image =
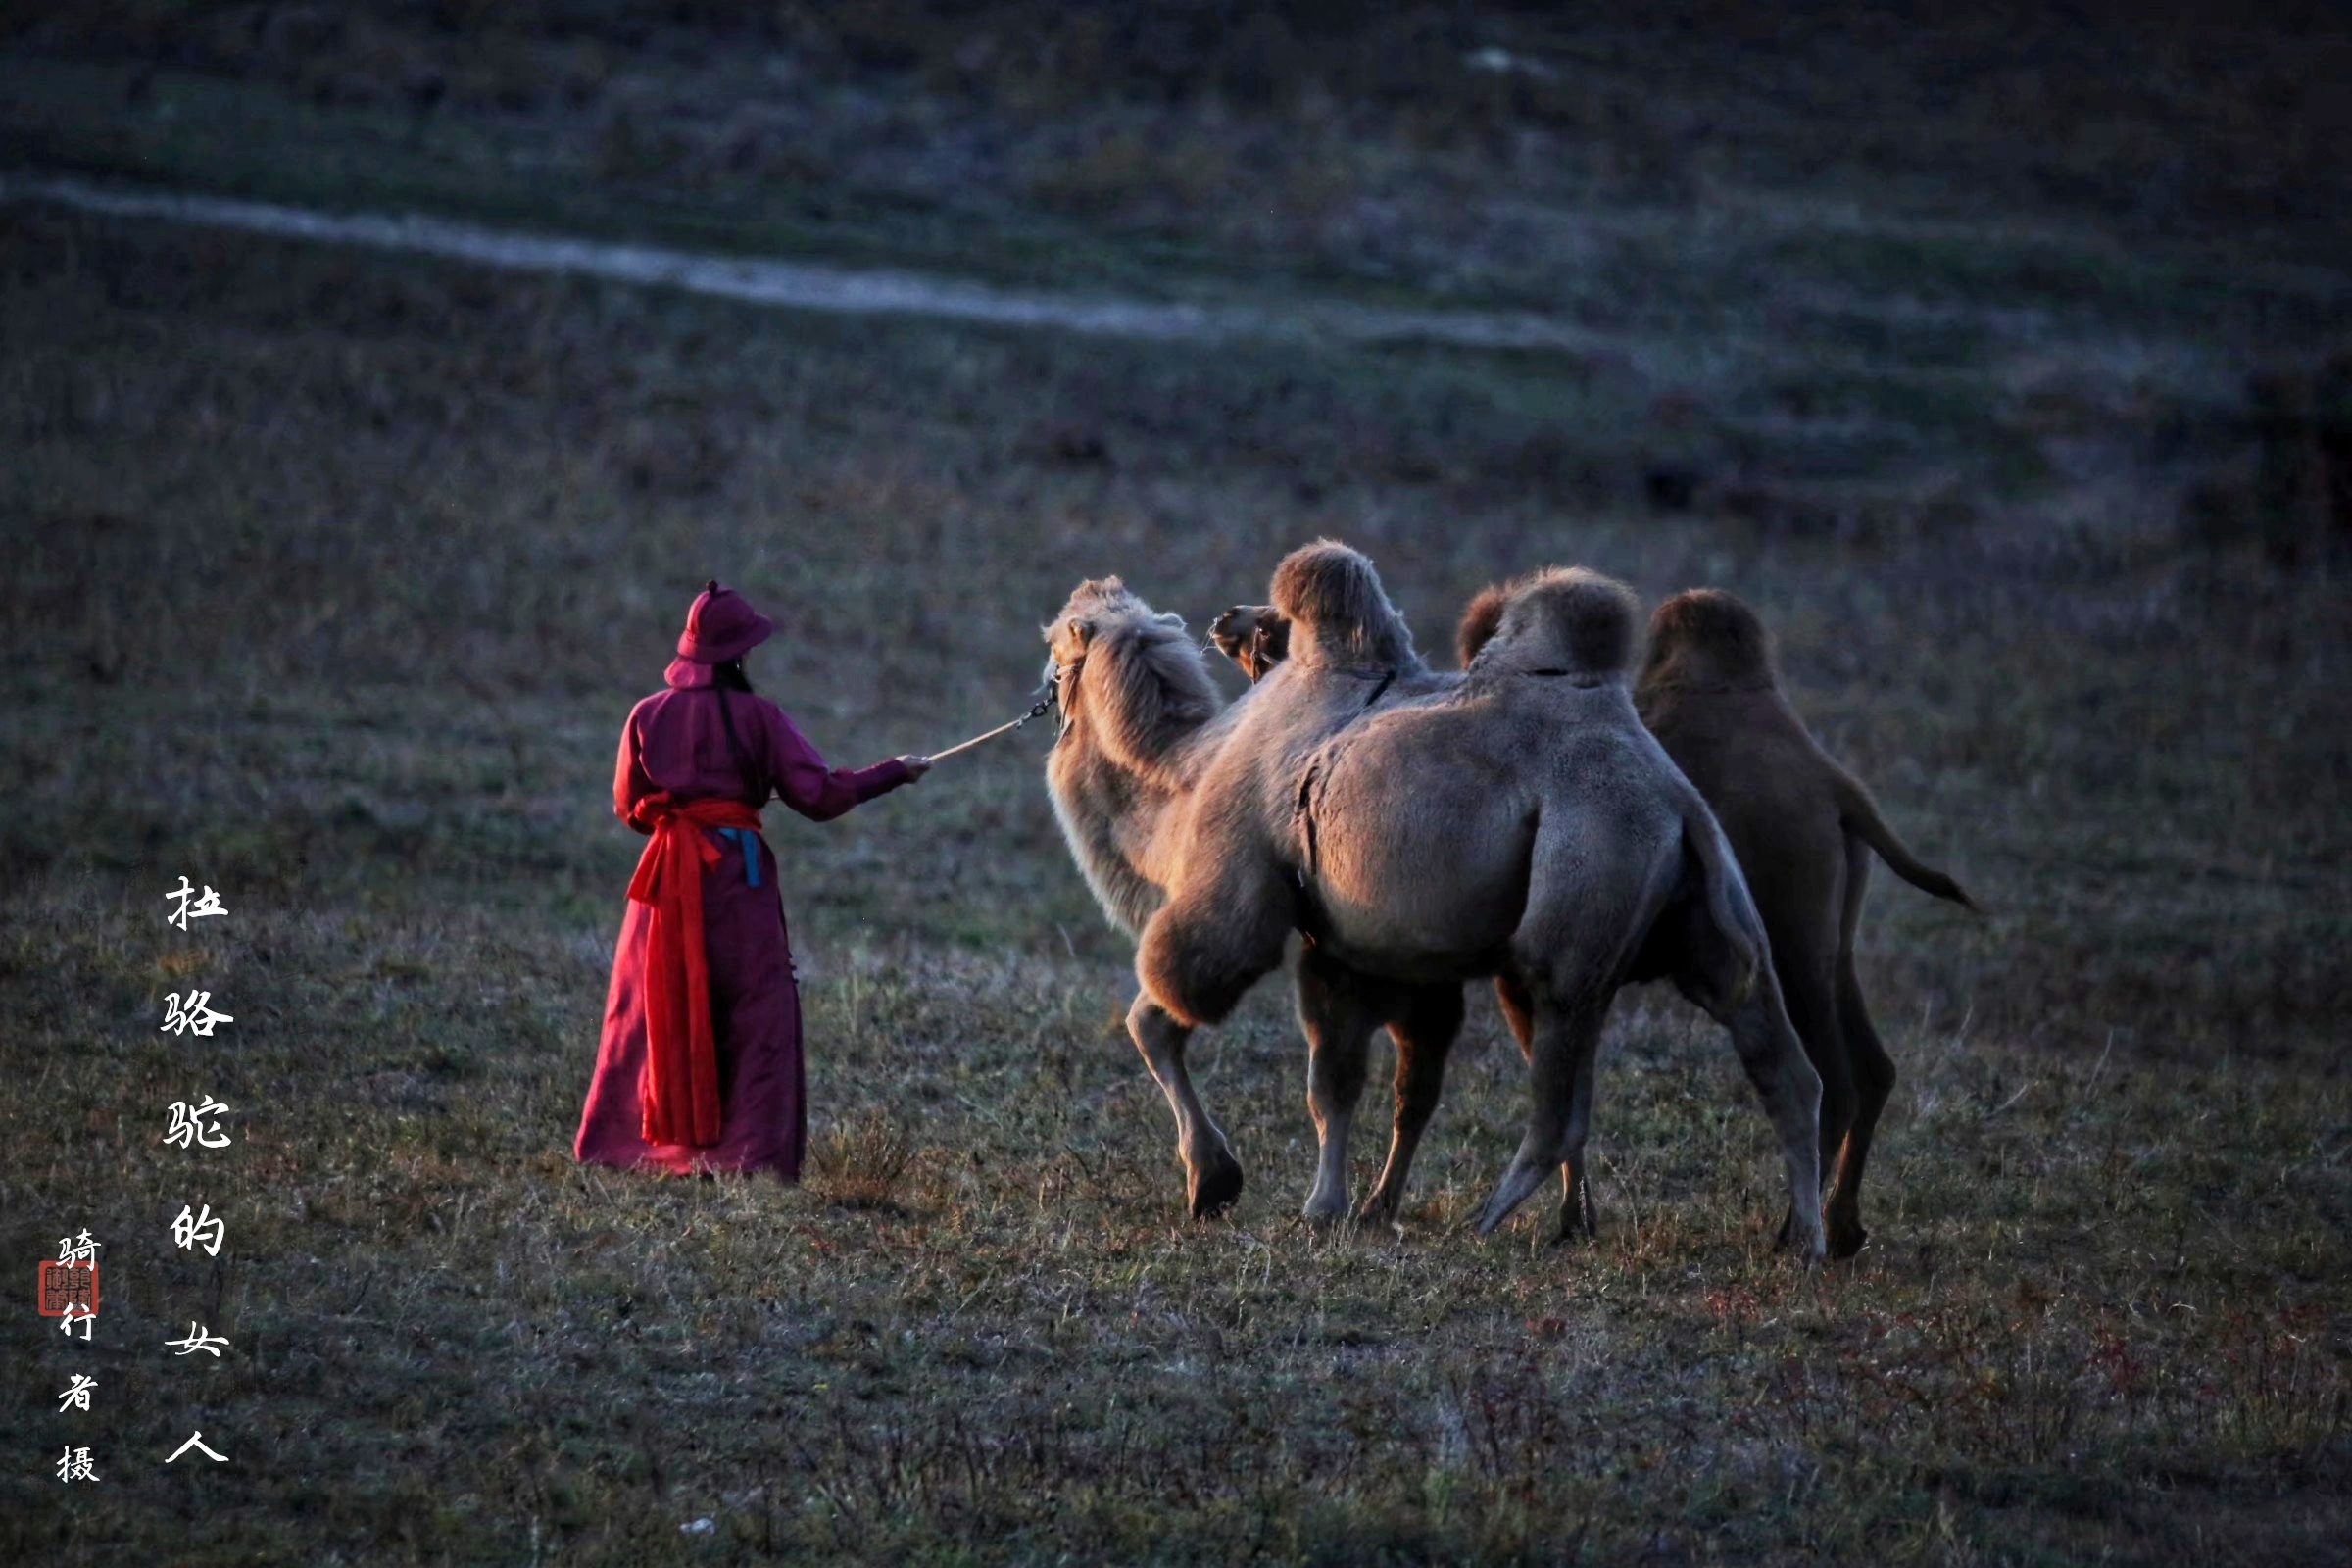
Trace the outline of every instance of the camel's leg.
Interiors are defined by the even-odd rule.
[[[1179,1154],[1187,1169],[1189,1206],[1194,1217],[1208,1217],[1232,1205],[1244,1187],[1243,1171],[1222,1132],[1209,1117],[1195,1092],[1185,1065],[1185,1049],[1191,1031],[1145,995],[1138,995],[1128,1014],[1129,1033],[1169,1102],[1177,1122]]]
[[[1300,956],[1296,979],[1298,1012],[1309,1044],[1308,1106],[1319,1137],[1316,1178],[1301,1212],[1308,1221],[1321,1223],[1345,1218],[1348,1210],[1347,1160],[1353,1117],[1365,1083],[1369,1036],[1380,1020],[1368,981],[1307,949]]]
[[[1534,1020],[1533,1002],[1523,981],[1507,972],[1496,976],[1495,985],[1497,1001],[1507,1025],[1522,1053],[1523,1058],[1532,1062]]]
[[[1832,956],[1800,953],[1792,946],[1786,955],[1775,949],[1775,979],[1781,984],[1786,1012],[1822,1083],[1817,1165],[1826,1180],[1835,1167],[1856,1118],[1857,1102],[1855,1076],[1840,1021]]]
[[[1780,1137],[1789,1183],[1789,1206],[1782,1243],[1808,1259],[1825,1255],[1821,1200],[1820,1113],[1822,1083],[1788,1018],[1772,965],[1761,966],[1743,994],[1738,992],[1738,979],[1744,967],[1712,928],[1693,922],[1685,962],[1675,976],[1679,989],[1728,1028],[1742,1064]]]
[[[1175,1110],[1193,1215],[1202,1218],[1230,1206],[1243,1188],[1242,1170],[1223,1135],[1203,1110],[1185,1070],[1184,1046],[1193,1027],[1222,1020],[1257,980],[1280,965],[1289,929],[1290,897],[1265,861],[1235,855],[1216,864],[1216,874],[1188,885],[1145,924],[1138,943],[1135,972],[1143,989],[1129,1014],[1130,1031]]]
[[[1562,1217],[1563,1234],[1590,1229],[1593,1217],[1583,1153],[1592,1119],[1597,1044],[1617,988],[1633,966],[1666,890],[1654,884],[1660,870],[1615,853],[1636,848],[1571,835],[1535,849],[1539,879],[1547,867],[1562,896],[1531,901],[1511,943],[1517,996],[1502,988],[1507,1014],[1519,1001],[1532,1004],[1529,1123],[1520,1148],[1477,1220],[1480,1234],[1490,1233],[1556,1168],[1564,1172],[1567,1199]]]
[[[1399,1210],[1409,1171],[1421,1136],[1440,1099],[1446,1060],[1460,1029],[1463,1015],[1462,990],[1458,983],[1414,987],[1403,993],[1403,1008],[1388,1024],[1396,1052],[1395,1084],[1396,1102],[1391,1150],[1379,1181],[1359,1211],[1359,1219],[1391,1221]]]
[[[1528,1130],[1513,1161],[1480,1214],[1479,1233],[1490,1233],[1556,1168],[1565,1168],[1571,1200],[1562,1213],[1562,1233],[1571,1233],[1590,1218],[1590,1194],[1585,1181],[1584,1150],[1592,1108],[1594,1056],[1612,993],[1595,986],[1565,1007],[1537,993],[1531,1066],[1531,1110]]]
[[[1601,1021],[1596,1016],[1590,1029],[1578,1042],[1570,1115],[1563,1145],[1561,1166],[1563,1188],[1558,1240],[1596,1235],[1597,1219],[1585,1154],[1594,1096],[1595,1060]],[[1600,1011],[1605,1015],[1605,1001]]]
[[[1281,966],[1290,933],[1295,890],[1272,864],[1247,855],[1229,856],[1184,886],[1146,924],[1137,942],[1136,972],[1143,990],[1180,1023],[1193,1027],[1222,1021],[1259,979]]]
[[[1837,984],[1839,1018],[1855,1083],[1856,1102],[1853,1123],[1836,1171],[1825,1218],[1829,1255],[1848,1258],[1859,1252],[1869,1237],[1860,1219],[1859,1200],[1863,1176],[1877,1122],[1896,1081],[1896,1069],[1868,1013],[1849,952],[1840,955]]]
[[[1775,983],[1754,985],[1726,1021],[1743,1066],[1781,1139],[1788,1178],[1791,1226],[1784,1244],[1803,1257],[1816,1260],[1826,1253],[1820,1196],[1822,1190],[1819,1140],[1821,1082],[1788,1018]]]
[[[1578,1233],[1589,1235],[1597,1234],[1596,1210],[1580,1157],[1574,1164],[1563,1164],[1563,1237]],[[1506,1022],[1524,1056],[1533,1065],[1534,1006],[1523,982],[1506,974],[1495,977],[1497,1000]]]
[[[1563,1236],[1579,1233],[1589,1235],[1597,1234],[1596,1210],[1581,1158],[1574,1163],[1562,1165],[1563,1197]],[[1523,982],[1507,974],[1496,976],[1496,997],[1506,1022],[1524,1056],[1533,1064],[1534,1005]]]

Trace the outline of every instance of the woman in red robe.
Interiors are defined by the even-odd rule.
[[[902,756],[861,770],[832,769],[775,704],[753,693],[740,660],[774,628],[739,595],[711,580],[692,606],[662,691],[635,705],[620,739],[614,783],[616,814],[651,838],[632,882],[612,972],[599,1054],[574,1146],[581,1161],[686,1172],[771,1170],[787,1181],[798,1179],[807,1135],[801,1016],[773,857],[760,831],[759,808],[774,796],[812,820],[825,821],[927,772],[928,758]]]

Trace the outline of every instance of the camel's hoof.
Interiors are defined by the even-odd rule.
[[[1598,1234],[1597,1210],[1589,1181],[1573,1179],[1564,1171],[1562,1200],[1558,1227],[1553,1239],[1555,1244],[1593,1240]]]
[[[1396,1197],[1376,1192],[1356,1209],[1353,1217],[1356,1223],[1367,1225],[1394,1225],[1400,1207],[1400,1200]]]
[[[1858,1221],[1842,1224],[1831,1223],[1827,1233],[1827,1253],[1830,1258],[1839,1260],[1849,1259],[1859,1254],[1868,1243],[1869,1233]]]
[[[1809,1265],[1819,1262],[1825,1255],[1839,1256],[1827,1243],[1824,1230],[1817,1226],[1807,1235],[1799,1236],[1794,1218],[1795,1211],[1792,1205],[1786,1213],[1775,1239],[1776,1248],[1798,1257]]]
[[[1345,1200],[1329,1200],[1311,1196],[1300,1211],[1302,1219],[1311,1226],[1325,1228],[1339,1224],[1348,1219],[1348,1212]]]
[[[1474,1223],[1475,1233],[1481,1237],[1489,1236],[1509,1218],[1519,1205],[1515,1202],[1504,1202],[1497,1199],[1491,1199],[1479,1213]]]
[[[1241,1165],[1228,1154],[1192,1173],[1189,1185],[1190,1212],[1195,1219],[1212,1218],[1228,1210],[1239,1198],[1245,1186]]]

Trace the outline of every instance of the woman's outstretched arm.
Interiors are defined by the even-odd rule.
[[[894,758],[862,769],[833,769],[778,707],[767,704],[767,768],[779,796],[793,810],[815,821],[830,820],[859,804],[919,777],[930,766],[927,758]]]

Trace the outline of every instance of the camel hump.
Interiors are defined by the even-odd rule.
[[[1626,584],[1584,567],[1544,569],[1511,586],[1490,640],[1477,658],[1481,669],[1543,670],[1602,677],[1624,674],[1630,667],[1640,609],[1638,598]]]
[[[1457,659],[1461,667],[1467,668],[1498,631],[1503,610],[1511,595],[1511,584],[1494,583],[1483,588],[1465,607],[1457,627],[1456,642]]]
[[[1642,679],[1643,688],[1671,686],[1697,689],[1777,685],[1769,635],[1759,615],[1740,597],[1720,589],[1693,589],[1673,595],[1657,607],[1649,622],[1649,648]]]
[[[1407,625],[1388,596],[1370,560],[1348,546],[1328,539],[1295,550],[1277,565],[1268,596],[1275,610],[1292,623],[1291,656],[1301,663],[1335,665],[1413,666],[1419,662]]]

